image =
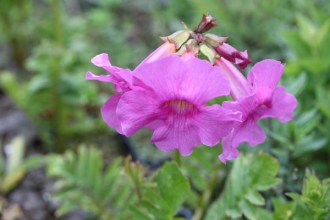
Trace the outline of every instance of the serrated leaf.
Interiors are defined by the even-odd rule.
[[[261,206],[265,204],[265,200],[264,199],[260,193],[256,191],[252,191],[248,194],[247,194],[245,198],[250,202],[255,205],[257,205]]]
[[[294,215],[297,219],[307,220],[308,219],[318,220],[322,220],[330,217],[329,215],[330,211],[330,184],[329,180],[325,180],[321,182],[314,174],[308,173],[306,175],[302,192],[302,196],[296,193],[287,193],[293,200],[295,204]]]
[[[244,215],[245,216],[249,219],[252,220],[256,220],[260,218],[258,218],[257,209],[258,207],[253,205],[247,201],[246,200],[242,200],[239,205],[241,211]]]
[[[294,206],[293,202],[288,202],[283,199],[279,198],[273,198],[272,201],[274,208],[273,220],[287,220],[292,219]]]
[[[167,162],[161,169],[156,177],[156,181],[158,185],[160,193],[166,204],[170,212],[175,214],[180,207],[183,202],[188,195],[190,188],[189,182],[179,169],[176,163],[172,162]]]
[[[206,220],[220,219],[224,219],[227,217],[237,217],[243,214],[249,219],[254,219],[253,210],[259,210],[258,205],[264,203],[263,199],[260,198],[258,191],[264,191],[269,189],[280,182],[276,177],[279,167],[278,162],[272,157],[266,154],[253,155],[242,155],[236,160],[234,165],[226,182],[224,190],[218,199],[210,207],[206,214]],[[227,211],[231,209],[231,212]]]

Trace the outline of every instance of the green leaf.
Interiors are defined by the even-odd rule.
[[[0,190],[2,193],[6,193],[13,189],[22,179],[24,177],[26,170],[23,165],[22,165],[24,161],[25,143],[24,137],[20,136],[16,136],[11,142],[9,146],[10,148],[10,152],[7,156],[7,160],[5,173],[4,174],[3,179],[0,185]]]
[[[206,220],[233,218],[236,218],[242,215],[249,219],[260,219],[260,215],[269,216],[269,213],[259,207],[260,206],[265,204],[264,198],[257,192],[267,190],[278,184],[281,181],[276,177],[279,167],[278,162],[272,157],[266,154],[252,155],[242,155],[235,162],[235,163],[226,182],[224,190],[218,199],[210,207],[206,214]]]
[[[296,57],[309,57],[311,53],[311,50],[309,46],[302,38],[299,34],[299,33],[291,31],[286,31],[282,34],[286,42],[290,47],[291,51],[292,49]]]
[[[280,198],[273,198],[272,201],[274,208],[273,220],[287,220],[292,219],[293,214],[294,206],[293,202],[288,202],[284,200],[286,199],[278,197]]]
[[[259,192],[255,191],[252,191],[248,194],[247,194],[245,198],[250,202],[255,205],[259,205],[260,206],[265,205],[265,201],[261,194]]]
[[[175,213],[180,207],[183,202],[188,195],[190,188],[189,182],[179,169],[176,163],[172,162],[167,162],[161,169],[156,177],[156,179],[159,189],[160,193],[166,204],[168,208],[171,213]]]
[[[111,219],[115,216],[120,219],[120,215],[125,215],[127,209],[136,201],[136,197],[133,193],[133,187],[128,177],[123,171],[122,160],[115,160],[103,169],[104,163],[101,155],[101,151],[94,148],[80,147],[76,153],[69,151],[62,155],[52,155],[48,157],[47,174],[53,177],[57,177],[56,184],[59,190],[52,195],[61,202],[59,209],[55,214],[60,215],[77,208],[82,208],[89,212],[94,214],[103,219]]]
[[[22,164],[25,150],[25,142],[24,137],[20,136],[17,136],[11,141],[10,146],[11,150],[9,155],[8,156],[7,168],[6,172],[9,173],[16,171],[21,165]]]
[[[302,196],[296,193],[289,193],[288,195],[294,200],[295,204],[294,216],[298,219],[305,220],[310,219],[317,220],[330,219],[330,179],[326,179],[321,182],[315,175],[308,172],[306,175],[302,192]]]

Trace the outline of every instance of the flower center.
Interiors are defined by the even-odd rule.
[[[162,106],[170,110],[175,113],[180,114],[185,114],[193,112],[196,108],[193,104],[185,100],[169,100],[165,102],[164,102]]]

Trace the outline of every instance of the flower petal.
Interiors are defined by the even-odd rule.
[[[272,118],[276,118],[280,121],[282,122],[286,122],[292,119],[293,115],[293,112],[297,105],[297,101],[295,97],[291,94],[286,92],[285,87],[281,86],[275,89],[272,100],[271,107],[265,111],[262,117],[263,118],[268,118],[268,117]]]
[[[209,146],[213,146],[217,144],[221,138],[229,134],[229,133],[233,128],[236,122],[241,119],[241,113],[237,111],[228,110],[218,105],[206,106],[198,115],[197,114],[194,120],[196,125],[199,129],[199,135],[203,144]]]
[[[219,67],[215,66],[211,66],[208,61],[198,59],[198,58],[193,57],[186,61],[187,69],[187,77],[190,79],[185,87],[188,89],[191,97],[194,97],[195,102],[203,104],[212,99],[220,96],[229,95],[230,91],[230,86],[229,82],[226,78],[221,71]]]
[[[123,94],[118,104],[117,110],[117,114],[122,126],[123,133],[127,136],[129,136],[133,134],[150,123],[154,121],[157,115],[158,102],[153,99],[153,95],[148,91],[135,89],[135,90],[128,91]]]
[[[232,140],[234,131],[231,132],[231,133],[222,139],[222,147],[223,151],[222,152],[219,156],[219,160],[223,162],[225,165],[228,160],[232,160],[236,159],[239,155],[239,151],[237,149],[238,146],[232,146]]]
[[[111,76],[110,74],[108,75],[94,75],[92,72],[88,71],[85,76],[85,79],[89,80],[93,80],[105,82],[111,82],[113,81]]]
[[[198,133],[199,128],[189,123],[182,118],[178,118],[175,123],[171,123],[170,126],[164,126],[158,127],[154,132],[151,141],[155,143],[158,148],[166,152],[171,151],[174,149],[178,149],[181,155],[186,156],[190,155],[195,147],[199,146],[201,143]]]
[[[236,101],[227,101],[223,102],[222,106],[227,109],[229,109],[233,111],[238,111],[242,113],[242,114],[243,121],[251,114],[255,113],[255,111],[259,104],[256,99],[255,96],[256,95],[250,95],[252,96],[243,97],[239,99]]]
[[[230,90],[229,83],[221,73],[219,68],[212,66],[209,62],[192,57],[188,61],[184,61],[176,55],[172,55],[165,58],[142,66],[136,71],[135,75],[136,79],[133,80],[133,84],[144,87],[151,87],[158,96],[164,100],[174,98],[178,98],[187,100],[196,104],[203,104],[216,97],[229,94]]]
[[[231,133],[222,139],[223,152],[219,155],[219,159],[224,163],[228,160],[232,160],[237,158],[239,154],[238,147],[241,143],[246,142],[251,146],[255,146],[265,141],[266,137],[265,133],[262,129],[256,122],[253,118],[248,118],[248,119],[241,123],[235,128],[231,131]]]
[[[97,55],[94,57],[93,57],[91,61],[95,66],[100,67],[106,70],[111,73],[117,72],[121,70],[122,70],[122,68],[114,66],[110,63],[108,54],[104,53]]]
[[[232,146],[234,146],[235,147],[244,142],[246,142],[251,146],[255,146],[264,142],[266,138],[265,132],[262,129],[257,123],[257,121],[255,118],[251,117],[252,118],[248,118],[243,122],[236,128],[235,128],[232,140]]]
[[[132,86],[132,73],[130,70],[126,69],[125,69],[118,72],[114,72],[113,74],[103,75],[95,75],[91,72],[87,72],[85,76],[86,79],[89,80],[94,80],[98,81],[105,82],[113,83],[117,92],[123,92],[131,90]]]
[[[144,59],[136,68],[137,69],[146,63],[150,63],[155,61],[158,60],[159,60],[175,53],[176,49],[175,44],[168,41],[167,41],[160,46]]]
[[[251,89],[249,84],[247,80],[243,74],[231,63],[229,61],[222,57],[219,58],[215,60],[216,64],[221,70],[221,71],[225,76],[229,82],[230,83],[231,91],[230,93],[234,100],[236,100],[242,97],[247,96],[251,94]]]
[[[266,89],[266,92],[270,92],[267,90],[273,91],[276,87],[281,78],[282,74],[283,74],[284,66],[281,62],[274,60],[270,59],[266,59],[255,64],[251,69],[248,74],[248,80],[251,86],[257,90],[262,89]]]
[[[122,129],[121,124],[117,116],[116,111],[118,103],[122,95],[120,94],[115,94],[111,96],[103,106],[101,109],[101,114],[103,119],[107,124],[109,126],[116,129],[117,132],[122,134],[123,133]]]

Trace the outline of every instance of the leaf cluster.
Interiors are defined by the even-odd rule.
[[[144,168],[141,164],[131,162],[128,157],[124,163],[119,159],[112,161],[109,165],[105,165],[100,151],[94,148],[80,147],[77,153],[70,151],[66,152],[63,156],[59,155],[53,155],[48,158],[48,174],[52,177],[56,177],[56,182],[57,190],[53,197],[60,201],[61,205],[57,211],[58,216],[75,209],[81,208],[105,220],[112,219],[159,219],[168,220],[175,219],[175,216],[185,199],[189,191],[189,182],[182,174],[175,163],[171,162],[166,164],[153,176],[146,178]]]

